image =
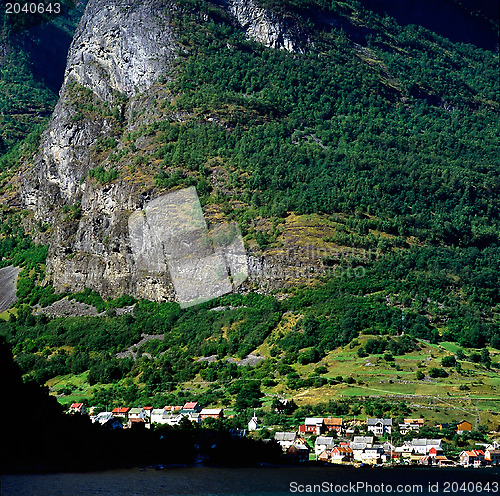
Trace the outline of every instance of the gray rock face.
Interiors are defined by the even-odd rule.
[[[286,21],[274,13],[270,12],[259,6],[255,0],[227,0],[227,4],[230,11],[235,17],[238,23],[246,32],[248,37],[263,44],[268,47],[283,49],[292,52],[303,52],[301,40],[303,37],[296,25],[290,21]]]
[[[133,0],[123,1],[118,0],[106,1],[98,0],[89,2],[75,35],[70,49],[65,77],[66,81],[72,80],[90,89],[103,100],[113,101],[113,94],[117,91],[130,97],[149,88],[161,75],[167,72],[174,58],[175,40],[169,21],[166,8],[173,8],[174,4],[168,1],[150,0],[138,2]]]

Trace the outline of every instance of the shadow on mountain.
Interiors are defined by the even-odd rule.
[[[469,43],[488,50],[498,51],[498,27],[499,17],[498,4],[489,0],[434,0],[422,0],[415,2],[404,0],[362,0],[362,4],[367,8],[381,15],[387,14],[395,19],[400,25],[414,24],[423,26],[428,29],[455,42]]]
[[[1,455],[1,472],[6,473],[22,472],[87,471],[150,465],[191,464],[198,458],[208,465],[238,466],[250,466],[262,462],[277,463],[281,450],[277,444],[241,438],[232,438],[230,432],[190,427],[178,429],[166,426],[158,430],[130,429],[105,430],[100,425],[92,424],[88,416],[64,414],[62,407],[54,397],[49,396],[47,389],[33,382],[23,383],[20,371],[13,359],[11,351],[4,338],[0,336],[0,370],[4,383],[2,418],[4,428],[15,434],[4,438]],[[238,457],[234,457],[235,452],[239,453]]]

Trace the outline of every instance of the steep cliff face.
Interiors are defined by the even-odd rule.
[[[108,170],[115,166],[101,149],[111,141],[117,154],[125,151],[130,134],[142,124],[162,120],[154,103],[159,96],[168,100],[171,96],[162,84],[171,77],[173,64],[179,46],[172,20],[172,13],[180,7],[173,1],[145,0],[91,0],[88,4],[70,48],[64,82],[51,122],[41,141],[40,150],[29,173],[24,177],[21,193],[25,206],[33,210],[35,219],[49,228],[44,239],[51,244],[47,264],[47,274],[58,291],[78,291],[87,287],[97,290],[104,296],[114,296],[125,293],[153,300],[173,300],[175,296],[170,275],[166,269],[149,274],[139,270],[132,251],[128,227],[128,218],[161,193],[154,186],[152,174],[143,173],[139,181],[135,174],[121,174],[116,180],[100,182],[89,177],[89,171],[103,164]],[[251,0],[230,0],[226,6],[248,35],[269,46],[294,50],[298,47],[289,28],[259,7]],[[264,281],[268,287],[268,263],[250,263],[250,279]],[[123,158],[118,165],[122,170],[135,169],[132,159]],[[148,141],[141,138],[132,144],[147,153]]]
[[[230,11],[235,17],[240,26],[246,31],[248,37],[257,41],[269,47],[283,49],[292,52],[302,52],[304,35],[298,28],[293,21],[280,18],[276,13],[270,12],[259,6],[255,0],[228,0],[227,4]]]

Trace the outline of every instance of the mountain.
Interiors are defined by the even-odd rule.
[[[499,110],[498,57],[488,33],[498,29],[498,22],[485,5],[453,2],[421,3],[404,12],[399,2],[229,0],[225,1],[89,0],[71,42],[59,98],[41,138],[4,165],[1,255],[3,265],[21,265],[16,306],[0,329],[12,343],[23,372],[43,383],[70,373],[98,403],[123,398],[181,401],[202,380],[204,400],[230,401],[242,376],[258,380],[267,394],[284,394],[288,387],[310,402],[308,387],[324,396],[330,387],[336,397],[352,386],[360,396],[376,390],[390,370],[383,391],[455,395],[457,404],[469,407],[464,391],[474,374],[478,380],[471,394],[496,397],[495,369],[498,363],[500,287],[498,117]],[[225,223],[237,223],[243,237],[249,277],[235,293],[190,309],[180,309],[173,278],[152,247],[156,232],[148,214],[160,197],[195,187],[211,233]],[[135,251],[131,219],[141,217],[150,228],[140,241],[155,268],[142,270]],[[461,19],[455,33],[441,23],[442,11]],[[254,369],[235,365],[250,353],[262,355]],[[458,355],[452,368],[440,364],[450,353]],[[233,383],[214,395],[215,380]],[[58,80],[54,73],[43,91],[52,91]],[[36,87],[37,67],[32,64],[30,88]],[[414,380],[419,367],[426,379]]]

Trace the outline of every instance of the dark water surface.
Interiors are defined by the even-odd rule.
[[[92,495],[109,496],[201,495],[249,495],[320,494],[408,494],[450,494],[500,495],[500,473],[498,469],[469,469],[389,468],[361,469],[334,467],[281,467],[236,469],[214,468],[169,468],[165,470],[145,469],[118,470],[106,472],[5,475],[1,477],[0,496],[88,496]]]

